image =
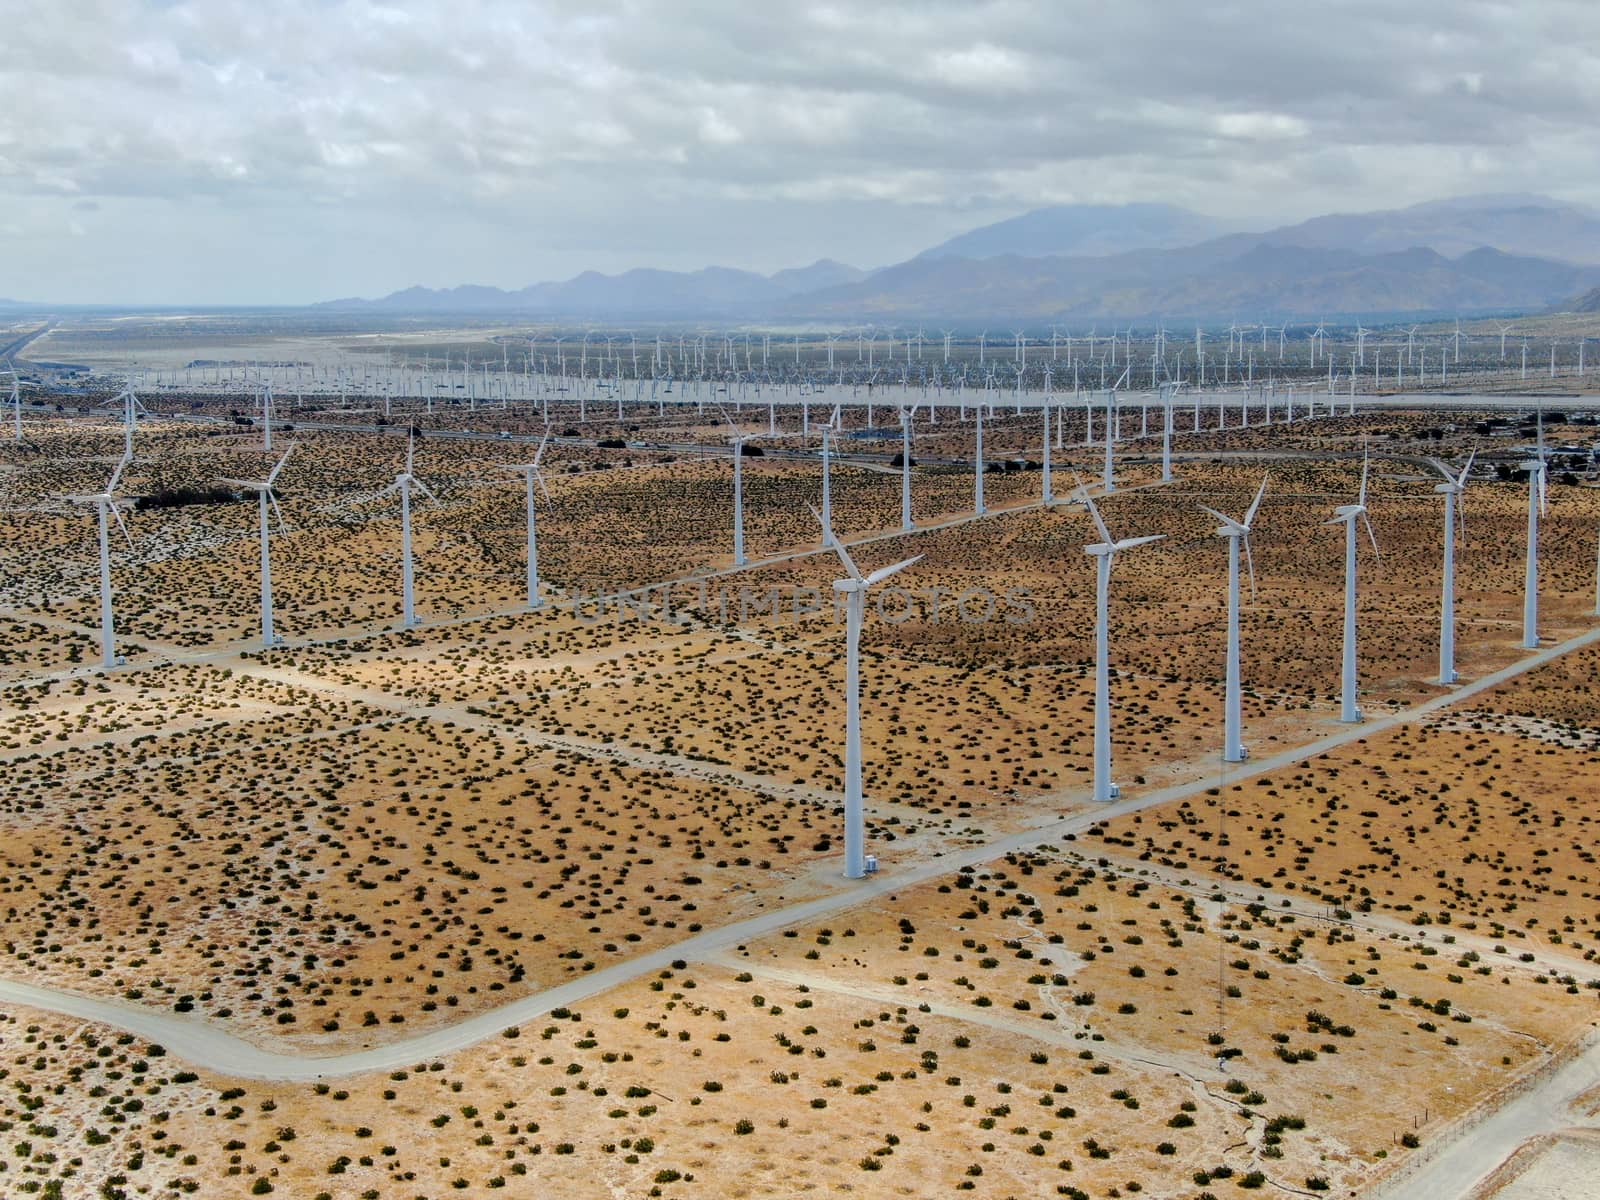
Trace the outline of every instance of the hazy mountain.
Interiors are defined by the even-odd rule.
[[[583,320],[645,320],[806,318],[837,323],[909,316],[974,321],[1076,317],[1362,315],[1543,310],[1600,284],[1600,213],[1535,195],[1463,196],[1381,212],[1329,215],[1259,233],[1214,234],[1219,221],[1169,205],[1056,206],[976,229],[901,263],[869,274],[828,259],[768,276],[719,266],[686,273],[642,268],[612,276],[594,272],[511,291],[487,287],[409,288],[378,300],[343,300],[319,307],[355,312],[514,313]]]
[[[1376,256],[1348,251],[1257,242],[1239,247],[1207,246],[1100,258],[916,259],[881,271],[862,282],[794,298],[781,308],[785,315],[823,320],[938,319],[1017,321],[1229,316],[1314,318],[1334,315],[1477,312],[1542,307],[1600,281],[1599,269],[1478,249],[1451,259],[1425,247]]]
[[[1533,195],[1485,195],[1429,202],[1398,210],[1323,216],[1262,234],[1239,236],[1275,244],[1350,250],[1374,254],[1426,247],[1451,257],[1485,246],[1511,254],[1587,264],[1600,264],[1600,217],[1591,210]]]
[[[470,285],[446,289],[411,287],[376,300],[342,299],[315,306],[324,309],[457,313],[472,312],[544,313],[601,318],[648,317],[666,318],[754,311],[803,293],[853,283],[865,277],[864,271],[824,258],[807,267],[782,270],[770,276],[723,267],[711,267],[689,273],[637,268],[615,276],[587,271],[567,281],[540,283],[516,290]]]
[[[1137,203],[1121,205],[1064,205],[1042,208],[961,234],[921,253],[917,258],[961,258],[980,259],[1008,255],[1025,257],[1076,256],[1107,256],[1140,249],[1165,249],[1203,242],[1237,226],[1172,205],[1157,203]]]
[[[1593,313],[1600,312],[1600,287],[1596,287],[1585,294],[1573,297],[1552,306],[1550,311],[1554,313]]]

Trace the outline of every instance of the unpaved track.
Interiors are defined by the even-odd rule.
[[[428,1033],[349,1053],[319,1057],[265,1049],[200,1020],[49,988],[0,979],[0,1001],[107,1024],[152,1039],[192,1065],[234,1076],[296,1081],[395,1069],[460,1050],[495,1036],[510,1026],[537,1019],[559,1006],[571,1007],[612,988],[666,968],[676,959],[703,962],[742,944],[799,924],[825,919],[959,870],[1082,832],[1098,821],[1163,805],[1203,793],[1214,781],[1207,777],[1124,798],[1112,804],[1084,808],[1040,826],[917,862],[889,863],[889,870],[860,880],[843,881],[833,894],[774,909],[688,938]],[[1325,737],[1229,768],[1231,781],[1281,769],[1364,738],[1420,721],[1581,648],[1600,642],[1600,628],[1538,651],[1506,667],[1402,711],[1352,725],[1334,725]],[[1082,789],[1044,799],[1083,802]]]

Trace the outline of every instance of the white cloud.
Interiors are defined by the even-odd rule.
[[[1052,201],[1168,199],[1221,214],[1290,219],[1333,208],[1385,207],[1465,190],[1543,190],[1575,196],[1598,190],[1588,118],[1600,101],[1600,7],[1587,0],[1333,0],[1309,12],[1287,13],[1279,0],[1247,0],[1206,8],[1159,0],[1065,7],[1053,0],[915,0],[751,6],[746,0],[274,0],[190,0],[171,3],[23,1],[0,48],[8,102],[0,108],[0,200],[17,235],[0,231],[1,293],[53,299],[297,301],[423,282],[521,284],[582,269],[723,262],[768,269],[829,255],[876,266],[977,222]],[[62,238],[71,204],[100,204],[79,238]]]

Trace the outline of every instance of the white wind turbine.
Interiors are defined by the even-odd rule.
[[[1525,464],[1529,485],[1523,633],[1523,648],[1535,649],[1539,646],[1538,630],[1538,544],[1540,521],[1547,507],[1547,469],[1544,457],[1541,408],[1538,415],[1538,442],[1535,457]]]
[[[127,661],[116,654],[109,549],[109,522],[113,517],[127,539],[131,550],[135,548],[120,511],[132,503],[116,496],[116,488],[121,476],[133,458],[130,446],[119,461],[104,491],[97,493],[73,495],[64,498],[77,503],[92,504],[97,508],[98,534],[102,667],[109,669]]]
[[[1229,570],[1226,656],[1225,665],[1224,761],[1241,762],[1249,755],[1242,741],[1240,658],[1240,553],[1242,545],[1249,571],[1253,600],[1255,595],[1255,578],[1249,540],[1254,520],[1267,488],[1268,477],[1264,476],[1259,489],[1242,520],[1236,520],[1208,507],[1201,506],[1202,510],[1222,523],[1215,534],[1228,539]]]
[[[526,541],[526,583],[527,607],[531,609],[539,608],[542,602],[539,591],[537,552],[537,532],[534,488],[536,483],[548,502],[549,494],[539,465],[551,436],[547,429],[531,463],[504,466],[505,470],[524,478],[527,528]]]
[[[1109,680],[1109,584],[1113,558],[1122,551],[1161,540],[1167,535],[1154,535],[1114,540],[1080,478],[1076,495],[1086,506],[1102,541],[1084,546],[1084,551],[1096,560],[1096,645],[1094,767],[1094,800],[1103,802],[1115,799],[1120,793],[1119,787],[1111,781],[1111,752]]]
[[[122,391],[105,404],[106,408],[119,405],[123,408],[123,415],[125,434],[125,457],[131,459],[133,452],[133,438],[139,415],[150,415],[134,393],[131,376]]]
[[[744,455],[744,444],[756,435],[743,434],[724,411],[723,416],[732,431],[730,438],[733,461],[733,545],[735,566],[743,568],[748,562],[744,548],[744,533],[742,483],[742,462]]]
[[[37,386],[31,383],[24,383],[17,374],[13,365],[8,361],[6,371],[11,377],[10,398],[13,411],[15,439],[19,442],[23,439],[22,406],[22,388],[27,387],[31,388]]]
[[[903,532],[909,532],[915,527],[912,512],[911,474],[912,457],[911,453],[912,441],[912,424],[916,406],[908,408],[902,407],[899,411],[899,419],[902,430],[901,510]]]
[[[1474,451],[1458,475],[1435,458],[1428,462],[1443,479],[1435,487],[1435,492],[1445,496],[1443,570],[1441,600],[1440,667],[1438,683],[1446,685],[1456,682],[1459,676],[1455,668],[1455,556],[1459,498],[1465,489],[1475,456]]]
[[[275,482],[295,447],[292,443],[264,480],[249,480],[222,478],[217,481],[242,490],[256,492],[258,497],[260,558],[260,613],[263,649],[269,649],[283,641],[273,629],[273,609],[270,554],[269,505],[278,522],[280,533],[286,529],[275,491]]]
[[[1051,428],[1052,413],[1051,398],[1049,391],[1049,374],[1047,370],[1046,377],[1046,392],[1041,408],[1043,427],[1042,450],[1042,503],[1047,506],[1054,503],[1053,482],[1051,454],[1052,433]]]
[[[260,386],[257,402],[262,412],[263,440],[263,451],[271,454],[272,448],[273,395],[270,381],[263,381]]]
[[[414,432],[408,439],[405,470],[397,475],[394,483],[378,495],[397,492],[401,498],[402,518],[402,602],[403,628],[414,628],[417,623],[414,600],[414,572],[411,515],[411,489],[415,487],[437,506],[438,501],[433,492],[413,474],[414,456]]]
[[[831,463],[832,451],[830,437],[838,431],[841,418],[842,405],[837,403],[828,423],[822,427],[822,448],[821,452],[822,466],[822,505],[821,522],[823,530],[823,548],[832,546],[831,520]]]
[[[983,416],[984,403],[981,398],[975,407],[976,423],[974,493],[974,514],[980,516],[986,512],[984,496]]]
[[[1357,503],[1337,506],[1334,518],[1324,524],[1345,524],[1345,586],[1341,683],[1341,720],[1348,723],[1359,722],[1362,718],[1357,702],[1356,623],[1356,523],[1358,519],[1365,525],[1376,556],[1379,552],[1368,514],[1366,498],[1370,464],[1364,452],[1362,479]]]
[[[865,595],[871,587],[919,561],[920,555],[880,569],[863,577],[846,550],[814,508],[813,513],[822,525],[825,544],[831,545],[847,572],[847,578],[834,581],[833,588],[846,597],[847,629],[845,795],[845,877],[860,878],[868,872],[865,845],[860,729],[859,641],[863,622]]]

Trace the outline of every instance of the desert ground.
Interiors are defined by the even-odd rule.
[[[0,1194],[441,1197],[457,1191],[566,1196],[1019,1195],[1224,1197],[1242,1188],[1358,1196],[1433,1158],[1587,1049],[1600,1012],[1600,839],[1588,803],[1600,784],[1600,642],[1594,614],[1599,495],[1581,472],[1554,469],[1540,535],[1540,653],[1522,649],[1526,438],[1489,436],[1478,413],[1368,409],[1264,426],[1182,409],[1172,482],[1161,482],[1160,421],[1128,405],[1111,494],[1075,411],[1052,447],[1055,503],[1044,503],[1040,415],[998,403],[985,420],[985,513],[975,513],[971,411],[915,418],[911,533],[901,531],[896,405],[846,407],[830,481],[834,528],[864,573],[918,555],[869,606],[862,641],[863,778],[875,877],[841,878],[845,628],[830,591],[842,564],[819,545],[820,433],[802,434],[793,408],[742,464],[745,568],[734,564],[732,466],[723,411],[555,408],[536,507],[543,605],[526,609],[524,484],[503,467],[530,460],[546,427],[543,406],[391,415],[283,411],[270,454],[243,398],[151,398],[118,492],[140,499],[108,542],[121,666],[101,669],[95,514],[61,497],[105,488],[126,435],[108,394],[27,416],[23,441],[0,440],[0,830]],[[1163,535],[1115,559],[1109,610],[1116,806],[1090,801],[1095,600],[1090,513],[1070,497],[1081,478],[1114,536]],[[1241,615],[1247,763],[1220,762],[1227,556],[1206,507],[1240,515],[1267,476]],[[1375,549],[1361,538],[1358,618],[1363,726],[1338,722],[1344,532],[1324,523],[1358,491],[1365,462]],[[1476,450],[1457,555],[1460,686],[1437,684],[1442,511],[1428,457],[1460,465]],[[1496,1177],[1507,1199],[1592,1167],[1588,1106]],[[257,502],[213,481],[263,478],[290,445],[270,526],[276,646],[260,644]],[[414,473],[438,499],[412,497],[418,626],[400,627],[400,502],[391,489],[415,427]],[[1543,427],[1548,446],[1586,444],[1594,430],[1572,405]],[[752,435],[780,417],[721,404]]]

